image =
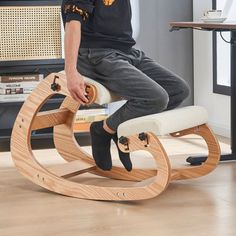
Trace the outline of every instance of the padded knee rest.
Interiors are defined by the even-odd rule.
[[[195,106],[189,106],[187,107],[179,108],[172,110],[166,111],[161,113],[150,115],[145,116],[129,120],[119,125],[118,130],[118,137],[124,136],[128,136],[144,132],[152,132],[157,135],[164,135],[176,132],[183,130],[201,125],[207,123],[208,117],[207,111],[203,107]]]

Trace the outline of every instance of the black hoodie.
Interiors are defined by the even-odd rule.
[[[73,20],[77,20],[81,22],[82,29],[81,42],[80,48],[109,48],[118,49],[122,51],[128,51],[134,44],[135,46],[135,41],[132,36],[132,30],[131,19],[132,15],[131,10],[130,0],[63,0],[61,9],[64,26],[66,22]]]

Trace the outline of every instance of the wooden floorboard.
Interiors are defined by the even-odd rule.
[[[106,202],[75,199],[51,193],[32,183],[19,174],[12,163],[9,153],[0,153],[0,236],[69,236],[79,235],[84,236],[90,235],[101,236],[131,235],[160,236],[178,235],[185,236],[236,236],[235,224],[236,214],[236,162],[221,163],[214,172],[207,176],[194,180],[181,181],[172,183],[164,193],[158,197],[150,200],[135,202]],[[162,138],[162,142],[167,148],[173,166],[186,165],[184,161],[187,154],[205,153],[204,144],[198,137],[194,136],[188,139],[184,138],[178,140],[167,137]],[[63,163],[54,149],[33,151],[41,163],[50,166]],[[146,152],[136,152],[131,155],[135,167],[148,167],[153,166],[153,161]],[[224,153],[230,151],[229,143],[224,139],[221,143],[221,147]],[[81,181],[88,183],[99,180],[91,179],[91,175],[85,174]],[[113,144],[113,163],[120,164]],[[101,178],[99,182],[110,185],[114,183]],[[91,152],[91,147],[86,147],[87,152]]]

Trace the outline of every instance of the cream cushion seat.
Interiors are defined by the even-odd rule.
[[[131,135],[138,134],[144,132],[152,132],[157,135],[164,135],[180,131],[186,129],[198,126],[207,123],[208,117],[207,111],[203,107],[197,106],[186,106],[188,107],[179,108],[172,110],[167,111],[156,114],[144,116],[137,118],[132,119],[125,122],[119,125],[118,130],[118,137]]]
[[[110,103],[121,100],[121,98],[120,97],[113,94],[105,87],[101,84],[87,77],[83,76],[86,83],[90,84],[95,86],[97,90],[97,97],[95,101],[95,103],[101,105]],[[65,74],[65,71],[62,71],[58,73]]]

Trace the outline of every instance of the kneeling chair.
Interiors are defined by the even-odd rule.
[[[219,161],[220,155],[220,150],[218,142],[214,135],[207,125],[207,113],[204,108],[197,106],[190,106],[163,112],[158,114],[150,115],[130,120],[123,123],[118,127],[119,147],[123,152],[132,152],[140,150],[145,150],[152,154],[156,164],[156,169],[134,169],[129,173],[123,167],[113,166],[112,171],[103,171],[97,168],[92,157],[83,151],[74,138],[73,125],[76,113],[80,106],[79,103],[72,99],[67,89],[66,82],[66,77],[64,72],[51,74],[43,80],[29,96],[23,105],[18,115],[13,128],[11,143],[11,150],[13,159],[18,170],[27,178],[36,184],[51,191],[64,195],[78,198],[100,200],[116,200],[120,201],[139,200],[152,198],[163,192],[171,181],[195,178],[205,175],[214,170]],[[208,149],[208,157],[205,163],[199,166],[172,169],[170,163],[168,156],[158,137],[167,134],[177,138],[185,135],[194,134],[201,136],[206,142]],[[44,167],[35,158],[32,151],[30,141],[32,131],[49,127],[54,127],[53,136],[55,147],[66,163],[48,167]],[[119,98],[113,95],[102,85],[88,78],[85,78],[89,100],[90,103],[104,104],[119,100]],[[96,176],[101,176],[117,180],[132,181],[132,185],[123,187],[109,187],[82,183],[69,180],[69,178],[86,173],[88,172]],[[65,97],[59,109],[41,112],[39,112],[44,103],[55,94],[63,94]]]

